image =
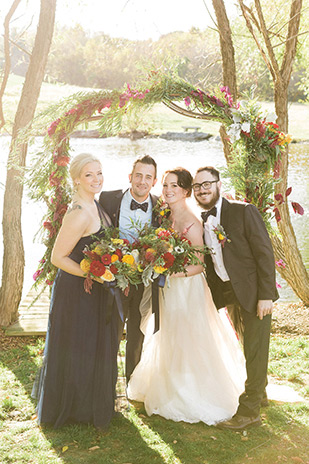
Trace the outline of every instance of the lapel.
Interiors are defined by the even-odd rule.
[[[222,204],[220,218],[220,223],[224,229],[228,225],[229,221],[229,202],[223,196],[222,199]]]
[[[117,228],[119,225],[119,219],[121,202],[124,195],[128,190],[128,189],[125,191],[118,191],[115,195],[115,212],[113,213],[113,217],[115,225]]]
[[[158,200],[158,197],[154,195],[150,194],[150,198],[152,205],[151,204],[152,210],[152,214],[151,225],[153,226],[157,226],[157,219],[155,215],[153,210]]]
[[[224,230],[227,231],[228,229],[229,220],[230,212],[230,207],[229,209],[230,204],[228,200],[223,197],[222,198],[222,204],[220,218],[220,223]],[[226,247],[222,247],[222,254],[223,260],[225,263],[226,253]]]

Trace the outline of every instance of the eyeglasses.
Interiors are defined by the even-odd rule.
[[[220,180],[215,180],[213,181],[206,181],[202,183],[196,183],[192,185],[193,191],[196,192],[200,191],[202,186],[204,190],[210,189],[213,183],[215,183],[219,181]]]

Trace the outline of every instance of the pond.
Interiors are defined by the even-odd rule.
[[[71,144],[74,155],[83,152],[91,152],[102,160],[104,179],[104,190],[129,187],[128,176],[135,158],[147,154],[154,157],[158,165],[158,182],[154,189],[154,193],[160,194],[162,174],[165,170],[179,166],[183,166],[194,174],[198,167],[205,165],[213,165],[220,169],[225,167],[225,163],[221,141],[216,138],[198,142],[170,141],[158,138],[148,138],[132,141],[126,138],[110,137],[112,138],[99,139],[71,138]],[[289,180],[288,185],[293,187],[289,200],[299,202],[305,210],[305,214],[301,216],[294,213],[291,206],[291,213],[292,221],[301,253],[308,269],[309,265],[308,227],[309,223],[309,144],[292,144],[290,152]],[[45,205],[34,203],[25,195],[22,212],[22,222],[26,261],[25,272],[24,295],[33,283],[32,276],[43,253],[43,247],[38,238],[34,239],[44,212]],[[0,213],[2,218],[3,199],[5,178],[5,166],[9,148],[10,138],[2,136],[0,140]],[[282,287],[279,291],[281,301],[297,301],[297,298],[283,279],[278,275],[277,280]],[[42,141],[39,137],[29,153],[29,159],[37,146],[39,148]],[[223,178],[223,191],[229,191],[227,183]],[[0,256],[2,264],[3,245],[1,237],[0,250]],[[191,200],[191,208],[196,208],[195,201]]]

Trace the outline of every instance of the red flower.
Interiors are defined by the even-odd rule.
[[[117,272],[119,272],[117,267],[115,267],[117,266],[113,264],[110,266],[110,271],[115,275],[119,273]]]
[[[111,256],[109,254],[105,254],[101,256],[101,260],[103,264],[108,265],[111,263]]]
[[[84,253],[84,254],[90,258],[95,261],[99,261],[100,260],[100,256],[96,253],[93,251],[86,250],[82,252]]]
[[[167,230],[165,230],[163,229],[159,231],[157,235],[159,236],[157,237],[164,238],[166,237],[166,238],[171,236],[171,232]]]
[[[261,138],[265,136],[266,128],[266,126],[261,122],[260,122],[256,124],[255,133],[258,138]]]
[[[119,249],[115,249],[117,250],[113,253],[116,254],[119,258],[120,259],[121,259],[123,255],[122,256],[122,251]]]
[[[44,269],[40,269],[36,271],[33,275],[33,279],[36,281],[41,274],[42,274],[43,270]]]
[[[169,252],[167,252],[163,254],[163,258],[165,263],[164,262],[164,267],[169,268],[172,266],[175,260],[175,257]]]
[[[62,155],[58,156],[60,155],[56,156],[55,156],[53,160],[55,161],[53,162],[59,166],[67,166],[70,160],[69,156]]]
[[[90,265],[90,272],[95,276],[99,277],[103,275],[104,274],[106,269],[102,262],[98,261],[93,261]]]
[[[62,177],[62,176],[57,177],[56,172],[57,171],[53,171],[50,175],[49,178],[49,182],[51,186],[57,186],[61,184],[63,178]]]
[[[51,125],[50,126],[47,131],[49,136],[52,137],[52,134],[53,136],[55,132],[57,127],[60,122],[60,118],[56,119],[58,120],[53,121]]]
[[[146,261],[149,262],[153,263],[154,262],[156,258],[155,259],[155,254],[151,251],[146,251],[145,256]]]
[[[43,227],[47,230],[48,230],[50,238],[51,237],[52,237],[56,234],[56,230],[52,223],[50,221],[46,221],[43,223]]]

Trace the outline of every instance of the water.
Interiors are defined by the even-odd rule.
[[[154,157],[158,165],[158,181],[152,192],[160,195],[162,175],[166,169],[182,166],[194,174],[198,167],[205,165],[213,165],[220,169],[226,166],[221,142],[215,139],[199,142],[169,141],[155,138],[132,141],[128,139],[115,137],[103,139],[71,139],[72,155],[84,152],[91,152],[102,160],[104,179],[104,190],[125,188],[129,186],[128,176],[135,158],[147,154]],[[289,186],[292,186],[292,192],[288,199],[300,203],[305,210],[304,216],[297,215],[291,210],[292,221],[302,255],[307,268],[309,267],[308,227],[309,205],[309,173],[308,164],[309,144],[297,144],[291,146],[289,174]],[[45,205],[32,202],[25,194],[22,212],[22,223],[25,251],[25,270],[24,295],[28,292],[33,282],[32,276],[43,253],[44,249],[38,239],[34,240],[34,236],[39,228],[40,222],[44,213]],[[0,213],[2,217],[4,186],[6,174],[5,165],[8,153],[10,140],[8,137],[0,137]],[[284,281],[277,275],[277,282],[281,285],[280,294],[281,301],[297,301],[297,297]],[[0,258],[2,263],[3,244],[1,239],[0,248]],[[42,143],[42,139],[38,139],[36,143],[37,148]],[[34,151],[36,146],[32,146],[28,158]],[[191,200],[192,209],[196,208],[195,201]],[[223,181],[223,190],[228,191],[227,187]]]

